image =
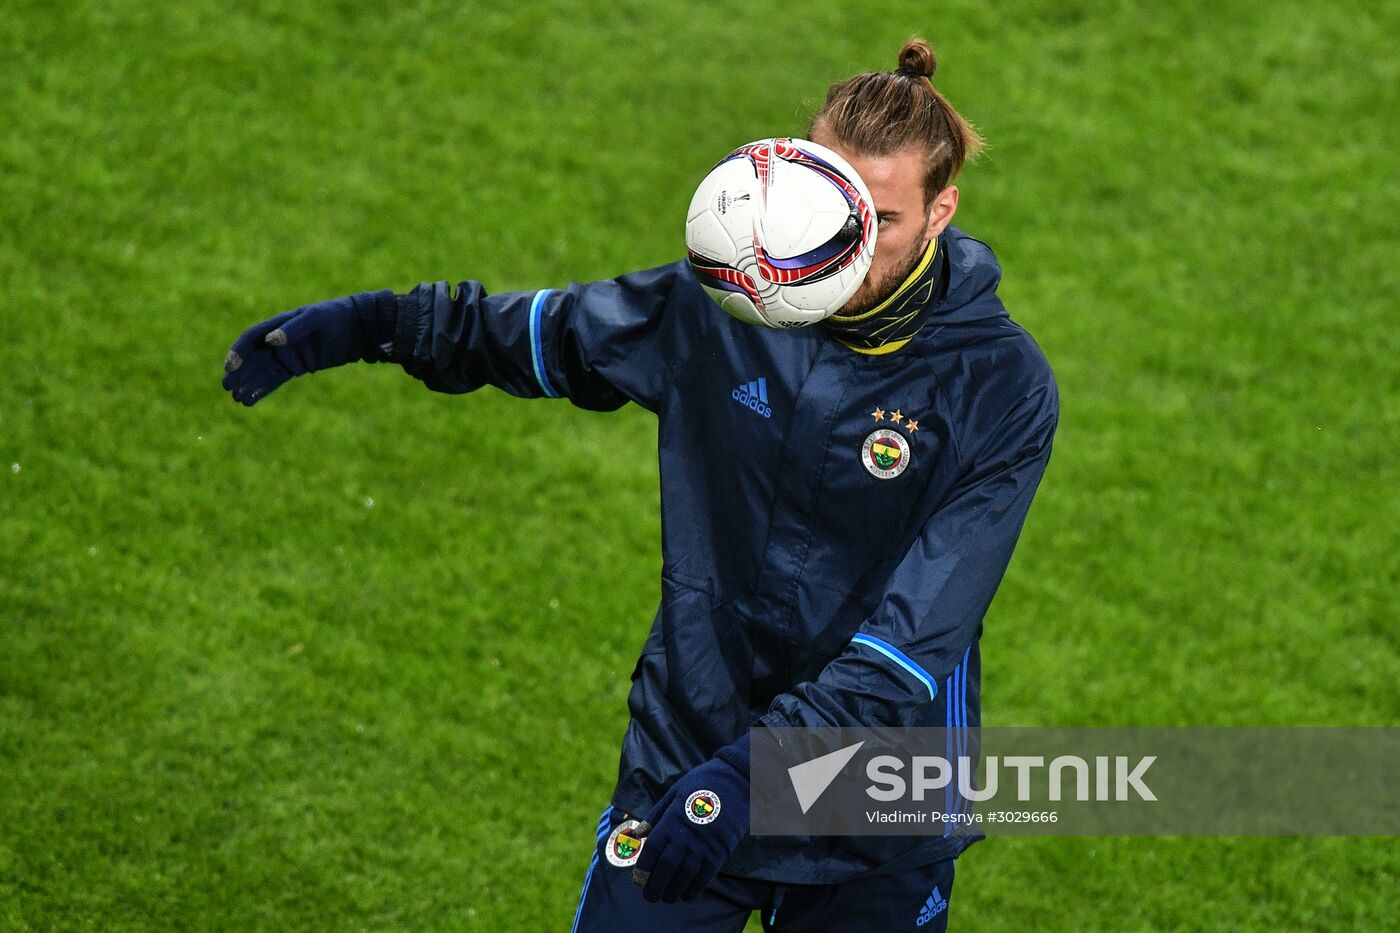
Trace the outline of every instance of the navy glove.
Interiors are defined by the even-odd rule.
[[[633,881],[644,885],[643,895],[647,901],[693,901],[713,881],[719,870],[749,829],[750,737],[747,731],[739,740],[718,750],[715,757],[688,772],[659,800],[632,834],[646,840],[633,873]]]
[[[373,362],[388,359],[387,347],[392,344],[397,308],[396,296],[390,291],[363,293],[316,303],[277,315],[244,331],[226,356],[223,386],[236,400],[249,407],[293,377],[361,360]]]

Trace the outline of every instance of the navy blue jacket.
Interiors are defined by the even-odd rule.
[[[1001,271],[988,246],[950,227],[940,238],[944,276],[923,310],[929,321],[909,344],[886,356],[856,353],[816,327],[776,331],[742,323],[723,313],[701,289],[685,261],[567,288],[488,295],[478,281],[426,283],[399,298],[392,358],[435,391],[468,392],[489,383],[519,397],[561,397],[585,409],[611,410],[632,401],[658,415],[663,562],[661,603],[632,675],[628,723],[612,805],[619,811],[643,814],[673,781],[754,725],[912,725],[965,729],[979,724],[979,638],[985,613],[1005,570],[1049,455],[1058,416],[1058,394],[1048,363],[1031,337],[1010,319],[996,293]],[[725,866],[727,873],[788,883],[827,883],[955,856],[969,843],[968,837],[747,838]]]

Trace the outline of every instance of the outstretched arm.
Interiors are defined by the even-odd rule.
[[[479,281],[423,283],[409,293],[369,292],[307,306],[264,321],[244,332],[229,353],[223,385],[242,403],[250,406],[294,376],[355,361],[396,362],[434,391],[465,393],[490,384],[519,397],[564,397],[583,408],[612,411],[630,400],[655,411],[671,371],[714,315],[684,261],[609,279],[554,289],[488,294]]]

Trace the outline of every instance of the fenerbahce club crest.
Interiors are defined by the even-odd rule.
[[[685,811],[687,817],[691,822],[702,825],[710,823],[718,817],[721,805],[718,795],[708,790],[698,790],[690,795],[686,800]]]
[[[879,426],[866,437],[861,450],[861,461],[866,471],[876,478],[884,480],[897,477],[908,468],[911,457],[911,449],[909,443],[900,431],[892,427]],[[882,422],[887,419],[895,424],[902,424],[911,435],[919,429],[917,421],[897,410],[889,412],[877,407],[871,414],[875,421]]]
[[[608,862],[616,867],[627,867],[637,863],[645,839],[631,835],[639,824],[638,820],[630,819],[619,824],[608,837],[605,849],[605,855]]]

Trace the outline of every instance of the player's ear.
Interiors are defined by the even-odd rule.
[[[935,195],[928,207],[928,219],[925,238],[930,239],[941,234],[946,227],[950,224],[956,212],[959,196],[958,188],[954,185],[948,185]]]

